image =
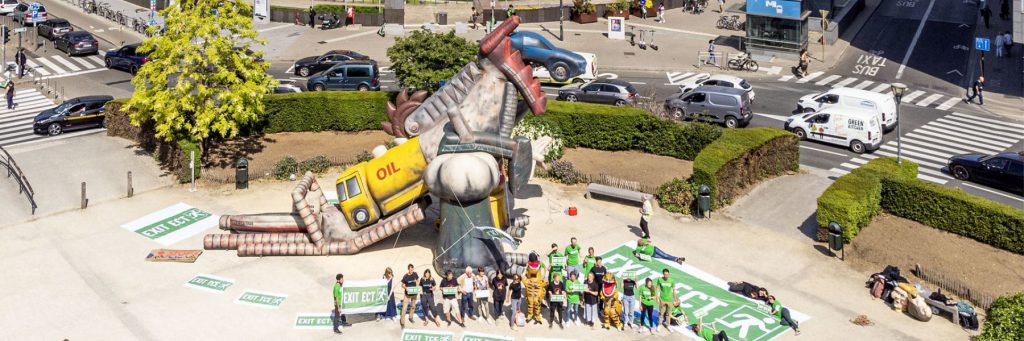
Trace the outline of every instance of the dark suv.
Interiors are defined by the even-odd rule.
[[[53,136],[61,134],[65,131],[97,127],[103,127],[105,115],[105,104],[113,99],[113,97],[104,95],[96,96],[85,96],[70,99],[54,108],[43,111],[34,118],[33,129],[35,133]]]
[[[131,74],[135,74],[142,65],[149,61],[148,54],[136,52],[140,44],[130,44],[115,50],[111,50],[107,52],[104,59],[105,65],[108,69],[121,69],[129,71]]]
[[[365,61],[350,61],[340,63],[321,73],[309,78],[307,82],[307,89],[311,91],[338,90],[355,90],[364,91],[371,90],[376,91],[380,90],[379,81],[379,72],[375,62]]]

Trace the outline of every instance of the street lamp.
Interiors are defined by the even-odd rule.
[[[891,86],[891,90],[897,105],[896,107],[897,139],[897,164],[901,164],[901,143],[900,122],[902,118],[900,112],[901,100],[905,93],[907,88],[906,84],[900,83],[892,83]]]

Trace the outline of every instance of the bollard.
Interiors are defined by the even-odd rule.
[[[132,172],[128,170],[127,175],[127,197],[129,198],[133,197],[133,193],[134,191],[132,183]]]
[[[88,204],[88,200],[86,196],[86,182],[82,182],[81,185],[81,209],[86,209]]]

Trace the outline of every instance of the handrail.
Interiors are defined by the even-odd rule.
[[[7,177],[9,178],[13,175],[19,186],[19,194],[24,193],[32,208],[32,214],[34,215],[36,208],[38,207],[34,199],[34,191],[24,174],[9,153],[0,145],[0,152],[3,152],[0,156],[0,165],[3,165],[7,170]]]

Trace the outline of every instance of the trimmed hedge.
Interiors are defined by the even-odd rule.
[[[352,92],[330,91],[328,92],[312,92],[277,94],[264,96],[265,107],[264,120],[253,130],[263,133],[314,131],[346,131],[350,132],[381,129],[381,122],[387,121],[386,110],[389,92]]]
[[[984,341],[1024,340],[1024,292],[1018,293],[1001,297],[995,300],[988,312],[988,317],[983,327],[982,333],[975,340]]]
[[[881,207],[892,214],[919,222],[926,225],[964,236],[995,247],[1020,254],[1024,254],[1024,212],[1012,207],[970,194],[959,189],[949,188],[914,178],[881,178]]]
[[[745,188],[766,178],[780,175],[787,171],[795,171],[799,169],[799,149],[797,136],[784,130],[770,128],[751,128],[747,129],[726,129],[717,140],[703,148],[694,160],[692,182],[697,185],[706,184],[712,189],[712,207],[718,207],[725,204],[741,194]]]
[[[884,157],[874,159],[849,173],[840,177],[822,193],[817,200],[817,221],[819,226],[818,239],[824,241],[827,236],[827,226],[829,222],[838,222],[843,228],[843,234],[846,241],[851,241],[859,232],[860,228],[866,226],[880,212],[881,206],[882,189],[881,178],[888,177],[915,179],[917,172],[917,164],[910,161],[897,165],[895,158]]]
[[[558,127],[562,134],[566,148],[581,147],[602,150],[634,150],[692,161],[704,147],[716,140],[721,134],[721,128],[698,122],[683,124],[659,118],[637,108],[621,107],[584,103],[549,101],[546,114],[539,116],[527,116],[531,119],[541,119]]]

